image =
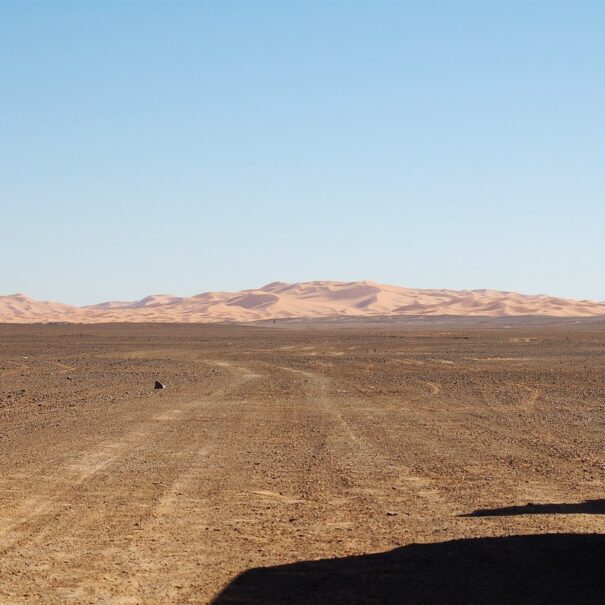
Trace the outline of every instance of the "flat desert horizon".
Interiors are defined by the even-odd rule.
[[[124,322],[201,323],[247,323],[270,320],[457,316],[462,317],[538,317],[571,318],[605,317],[605,301],[576,300],[543,294],[531,295],[488,289],[462,290],[405,288],[366,280],[350,282],[328,281],[316,281],[292,283],[273,282],[260,288],[231,292],[207,292],[188,297],[180,297],[167,294],[151,295],[136,301],[113,301],[80,307],[57,302],[33,300],[23,294],[0,296],[0,323],[101,323]]]

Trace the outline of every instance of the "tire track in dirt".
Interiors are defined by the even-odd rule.
[[[0,370],[0,378],[10,376],[15,376],[20,374],[24,372],[30,372],[30,366],[22,363],[9,360],[4,360],[4,363],[7,363],[16,366],[16,368],[12,370]]]
[[[71,454],[73,462],[49,475],[41,470],[36,492],[23,501],[17,496],[10,510],[2,506],[0,522],[0,552],[3,558],[0,569],[8,572],[25,551],[32,553],[49,549],[44,544],[53,544],[52,552],[45,554],[58,579],[62,574],[56,572],[72,559],[84,543],[90,549],[99,548],[101,553],[110,535],[118,536],[133,535],[132,504],[140,508],[142,517],[148,516],[157,524],[159,519],[170,517],[173,523],[179,512],[173,510],[180,494],[195,477],[208,454],[208,444],[198,443],[196,421],[200,411],[221,395],[258,376],[242,366],[232,366],[233,379],[203,399],[173,404],[171,409],[155,414],[151,408],[147,417],[136,421],[117,439],[106,439],[83,453]],[[67,599],[85,602],[95,594],[95,589],[57,592],[54,599],[49,594],[43,603],[62,602]],[[136,577],[137,548],[123,550],[130,554],[128,561]],[[165,480],[153,481],[154,474],[158,472],[165,477],[167,470],[170,476],[176,472],[178,476],[169,480],[167,489]],[[136,496],[129,506],[129,512],[114,514],[122,509],[128,492]],[[3,594],[17,602],[17,594],[10,594],[3,585],[0,589],[0,601]],[[158,468],[147,468],[147,461],[153,458],[157,460]],[[176,424],[184,427],[191,426],[183,435],[174,429]],[[104,524],[112,530],[99,536],[99,530]],[[91,563],[91,569],[99,565],[98,552]],[[94,493],[104,494],[102,503],[95,501]],[[172,452],[167,462],[162,452]],[[109,548],[109,556],[115,558],[116,551]],[[127,566],[123,560],[120,575]],[[177,442],[181,446],[177,451],[173,450]],[[163,535],[172,536],[168,530]]]
[[[149,599],[174,602],[184,599],[188,591],[194,595],[187,579],[199,575],[200,568],[209,556],[204,545],[208,537],[208,525],[213,492],[218,493],[221,489],[214,474],[217,467],[230,452],[223,447],[238,431],[243,421],[240,402],[230,403],[220,399],[263,375],[225,360],[204,359],[204,363],[227,369],[233,373],[232,381],[213,392],[212,397],[201,406],[192,405],[186,418],[179,417],[179,424],[184,428],[179,433],[179,456],[172,466],[179,469],[178,475],[152,507],[126,545],[108,549],[102,554],[107,566],[116,570],[105,575],[104,582],[133,602]],[[169,434],[166,443],[160,440],[153,445],[145,444],[149,455],[158,450],[168,450],[175,445]],[[88,586],[80,585],[77,595],[92,594],[98,589],[95,582]],[[220,409],[235,411],[226,423],[223,417],[218,423],[214,415]],[[185,545],[192,541],[198,542],[193,551]],[[173,562],[178,568],[167,568],[166,560]],[[234,462],[232,471],[238,466]],[[178,576],[185,579],[174,580]]]
[[[399,464],[393,466],[393,461],[380,453],[367,435],[353,429],[350,421],[346,419],[338,402],[329,397],[327,392],[330,384],[329,379],[314,372],[300,370],[281,366],[284,370],[304,376],[315,385],[318,395],[316,400],[337,422],[348,441],[348,449],[355,450],[348,457],[354,456],[353,466],[359,469],[367,469],[370,476],[385,472],[385,469],[390,469],[382,483],[381,489],[368,489],[367,485],[372,484],[371,478],[366,476],[359,483],[365,486],[357,489],[362,493],[381,496],[387,494],[391,509],[394,498],[392,492],[384,489],[385,483],[392,488],[395,484],[402,489],[397,496],[398,500],[403,499],[406,503],[405,507],[409,515],[410,501],[416,504],[419,496],[424,503],[419,514],[426,514],[428,506],[431,514],[443,518],[453,517],[460,510],[446,501],[436,488],[433,481],[414,472],[409,467]],[[437,396],[441,391],[441,387],[435,383],[422,381],[431,387],[431,396]]]
[[[514,383],[514,387],[515,386],[526,391],[528,395],[521,402],[517,407],[525,411],[532,411],[537,401],[542,395],[542,390],[537,388],[528,386],[518,383]]]
[[[58,362],[44,361],[44,363],[54,366],[59,369],[58,374],[63,374],[78,370],[76,366],[72,366]]]
[[[442,389],[441,385],[438,384],[427,380],[428,381],[424,381],[426,385],[430,387],[431,393],[429,393],[433,396],[437,396],[441,393]]]

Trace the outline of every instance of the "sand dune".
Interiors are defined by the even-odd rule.
[[[518,293],[483,289],[469,290],[412,289],[366,281],[354,282],[315,281],[292,284],[275,281],[261,288],[236,292],[209,292],[190,297],[179,297],[166,294],[148,296],[138,301],[126,302],[112,301],[86,307],[77,307],[55,302],[33,300],[22,294],[0,296],[0,323],[35,323],[58,322],[91,323],[112,322],[245,322],[261,320],[300,318],[404,316],[473,316],[494,317],[523,316],[586,317],[605,316],[605,302],[582,301],[544,295],[524,295]]]

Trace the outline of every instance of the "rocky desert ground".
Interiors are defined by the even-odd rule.
[[[605,598],[605,322],[596,320],[536,323],[488,321],[293,323],[274,326],[178,325],[0,325],[0,602],[12,604],[295,603],[602,603]],[[156,378],[168,388],[154,391]]]

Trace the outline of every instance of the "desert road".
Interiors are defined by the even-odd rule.
[[[0,603],[150,604],[155,603],[472,603],[537,602],[601,602],[605,588],[605,332],[594,327],[436,328],[379,327],[354,328],[157,326],[0,326]],[[156,378],[168,387],[154,393]]]

